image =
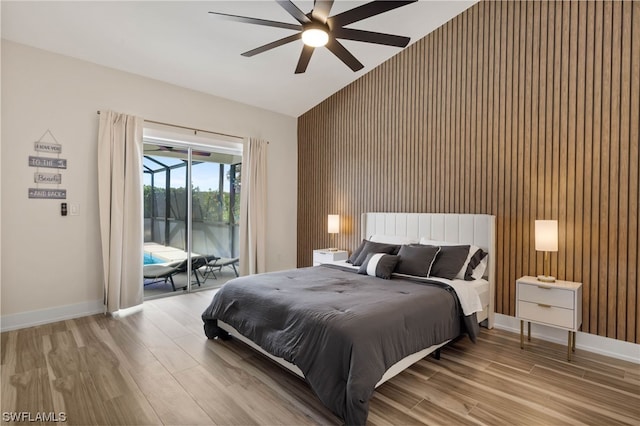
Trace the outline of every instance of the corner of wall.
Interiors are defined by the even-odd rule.
[[[1,290],[2,288],[2,197],[0,197],[0,304],[1,306],[2,294]],[[2,102],[0,102],[0,140],[3,139],[2,134],[2,110],[1,106]],[[1,46],[0,49],[0,80],[1,82],[1,71],[2,67],[1,52]],[[0,142],[0,165],[2,164],[2,145]],[[0,188],[2,188],[2,174],[1,172],[2,168],[0,167]],[[0,98],[1,100],[2,94],[2,85],[0,82]]]
[[[61,306],[39,310],[6,315],[0,317],[0,331],[2,332],[61,321],[96,314],[104,313],[105,309],[102,300],[95,300],[72,305]]]

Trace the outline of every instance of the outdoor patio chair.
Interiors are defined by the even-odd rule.
[[[214,272],[221,272],[223,267],[228,267],[232,268],[237,278],[239,275],[236,266],[239,261],[239,257],[233,258],[223,258],[215,256],[206,256],[207,261],[206,265],[203,275],[205,281],[212,275],[214,279],[218,279]]]
[[[158,264],[145,265],[143,268],[143,276],[145,280],[150,279],[155,281],[144,284],[146,285],[161,281],[170,282],[173,290],[176,291],[176,287],[173,278],[174,275],[187,272],[187,259],[171,263],[166,265]],[[191,260],[192,264],[191,268],[192,272],[196,279],[196,283],[201,286],[200,278],[197,270],[207,264],[207,258],[200,256],[192,256]]]

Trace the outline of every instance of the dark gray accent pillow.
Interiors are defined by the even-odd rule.
[[[358,269],[358,274],[374,276],[385,279],[390,279],[392,273],[398,262],[398,256],[381,253],[369,253],[366,257],[359,270]]]
[[[360,254],[368,241],[369,240],[363,239],[361,243],[357,249],[352,252],[352,254],[346,262],[348,263],[352,263],[353,264]]]
[[[472,281],[475,279],[471,276],[474,270],[489,253],[483,251],[482,249],[478,249],[473,255],[470,260],[466,269],[464,279],[468,281]]]
[[[451,246],[440,246],[441,249],[436,258],[431,270],[430,276],[435,276],[452,280],[454,279],[466,261],[470,249],[470,245],[455,245]]]
[[[402,245],[398,253],[399,261],[395,272],[403,274],[424,277],[428,276],[437,255],[440,249],[438,246],[424,245],[414,244],[416,245]]]
[[[356,259],[351,263],[355,266],[360,266],[365,261],[366,257],[369,253],[382,253],[396,255],[400,247],[399,245],[391,244],[381,243],[366,241],[361,251]]]

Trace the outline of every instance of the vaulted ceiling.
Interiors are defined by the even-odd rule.
[[[354,73],[326,48],[316,48],[305,74],[293,74],[303,45],[298,40],[249,58],[240,55],[244,52],[292,34],[292,30],[248,24],[219,19],[207,12],[212,11],[296,24],[295,19],[274,1],[102,1],[2,1],[2,38],[128,72],[296,117],[306,111],[399,52],[400,48],[346,40],[341,42],[365,67]],[[408,36],[413,43],[477,2],[475,1],[429,1],[423,0],[347,26],[351,28]],[[332,16],[368,2],[336,0],[331,11]],[[295,5],[305,13],[310,12],[315,2],[308,0],[294,0]]]

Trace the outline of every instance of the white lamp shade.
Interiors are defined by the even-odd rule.
[[[336,234],[339,233],[339,226],[340,224],[339,215],[331,214],[329,215],[328,216],[328,233],[332,234]]]
[[[535,220],[535,250],[549,252],[558,252],[558,220]]]

